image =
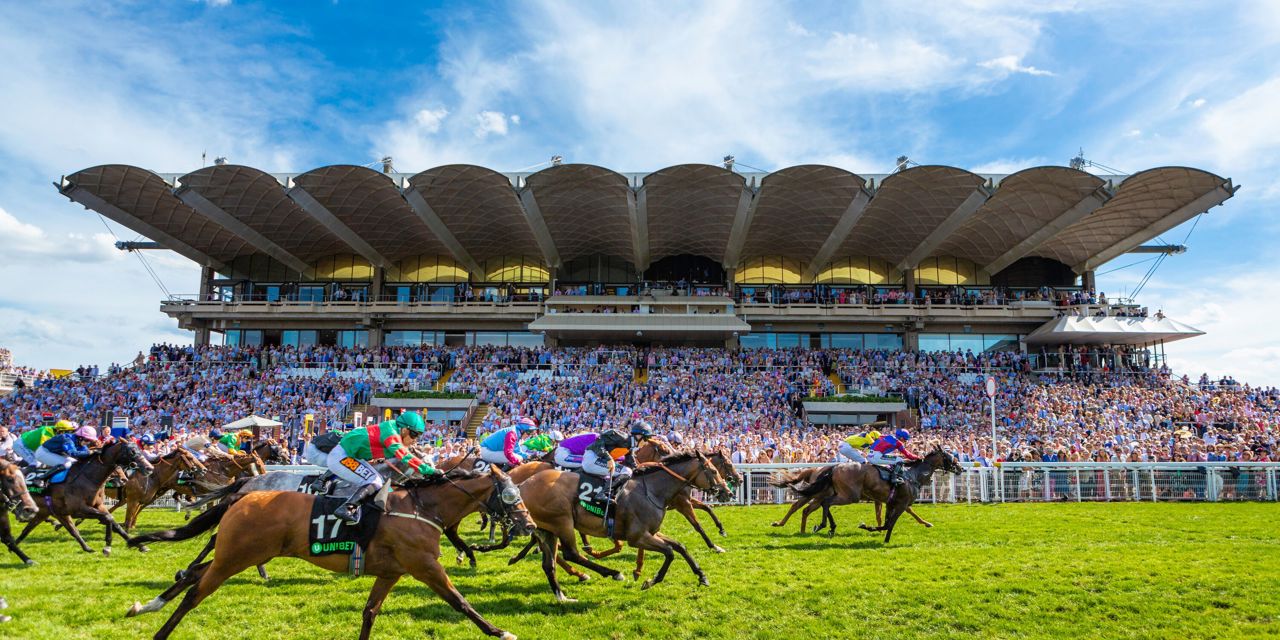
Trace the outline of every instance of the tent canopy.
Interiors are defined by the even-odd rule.
[[[1093,317],[1063,316],[1047,322],[1026,337],[1027,345],[1054,345],[1061,344],[1084,345],[1147,345],[1162,342],[1169,342],[1204,335],[1202,331],[1165,317],[1132,318],[1122,317]]]
[[[254,427],[263,428],[277,427],[282,426],[282,423],[256,415],[252,415],[221,426],[221,430],[226,431],[231,431],[254,428]]]

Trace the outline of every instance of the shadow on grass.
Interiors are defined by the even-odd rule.
[[[421,590],[415,589],[402,591],[398,589],[392,592],[383,608],[385,612],[406,613],[416,619],[450,621],[468,621],[463,614],[459,613],[424,586]],[[481,603],[471,602],[482,616],[488,617],[503,615],[544,614],[577,614],[586,613],[598,608],[600,603],[581,601],[570,603],[556,603],[548,591],[545,602],[532,601],[527,598],[502,598],[494,600],[485,600]],[[415,603],[414,596],[420,598]]]
[[[780,540],[763,543],[760,548],[767,550],[790,550],[794,551],[844,549],[871,549],[887,547],[879,537],[856,538],[849,536],[838,535],[834,537],[807,537],[801,540]],[[888,546],[897,546],[892,543]]]

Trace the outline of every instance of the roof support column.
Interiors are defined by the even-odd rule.
[[[1091,291],[1096,290],[1096,277],[1094,269],[1084,271],[1081,275],[1082,279],[1082,288],[1087,291]]]
[[[858,190],[843,213],[827,239],[808,264],[803,276],[803,282],[811,282],[818,274],[819,270],[827,264],[845,240],[862,215],[871,198],[871,194],[864,188]]]
[[[307,263],[278,245],[224,210],[193,189],[181,187],[173,191],[174,195],[186,204],[210,220],[242,238],[261,251],[296,271],[303,277],[313,269]]]
[[[918,265],[920,261],[927,257],[943,243],[951,234],[980,209],[990,197],[993,191],[985,186],[979,186],[910,253],[896,267],[901,270],[911,269]]]
[[[1073,267],[1078,274],[1093,269],[1123,254],[1149,240],[1204,212],[1232,197],[1239,186],[1234,186],[1229,179],[1213,189],[1154,223],[1132,234]]]
[[[518,192],[518,198],[529,222],[531,229],[548,265],[553,267],[562,265],[560,257],[541,212],[532,189],[528,186]]]
[[[639,273],[643,273],[649,265],[649,248],[647,222],[647,188],[642,186],[638,191],[628,188],[627,193],[627,201],[629,217],[631,224],[632,241],[635,263],[635,267]]]
[[[65,186],[55,184],[62,194],[71,200],[157,242],[202,266],[209,266],[220,270],[226,268],[221,262],[186,243],[101,198],[87,189],[72,184]]]
[[[369,261],[372,265],[387,268],[391,267],[391,261],[384,257],[363,239],[342,222],[302,187],[295,186],[286,190],[287,195],[309,214]]]
[[[747,186],[743,186],[739,199],[735,216],[724,258],[723,265],[727,267],[736,267],[741,258],[741,252],[745,244],[751,221],[754,216],[758,200],[755,196],[757,193]]]
[[[1112,197],[1112,191],[1105,184],[1083,198],[1077,203],[981,269],[989,275],[993,275],[1003,270],[1018,260],[1029,255],[1062,230],[1090,215]]]
[[[484,274],[479,265],[460,243],[430,206],[420,192],[411,186],[402,190],[402,195],[417,215],[440,240],[458,262],[466,266],[468,270],[475,274]]]

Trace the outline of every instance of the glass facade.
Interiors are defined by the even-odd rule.
[[[735,284],[800,284],[804,266],[798,261],[783,257],[773,256],[754,258],[742,261],[735,273]]]
[[[918,347],[920,351],[970,351],[974,353],[1016,350],[1018,345],[1018,335],[1008,334],[935,333],[920,333]]]
[[[281,340],[281,344],[285,346],[300,347],[315,346],[318,342],[318,331],[314,330],[286,330],[282,332]]]
[[[877,334],[873,333],[842,333],[840,334],[817,334],[818,344],[823,348],[838,348],[880,350],[900,350],[904,344],[902,334],[890,333]],[[740,347],[746,349],[779,349],[814,346],[814,334],[797,333],[754,332],[738,338]]]
[[[368,330],[343,330],[337,332],[337,346],[349,348],[358,347],[368,347]]]
[[[917,285],[990,285],[990,277],[973,262],[966,259],[947,256],[927,258],[921,261],[915,270],[915,281]]]
[[[437,345],[443,343],[443,332],[410,330],[387,331],[384,337],[384,344],[389,347],[409,347],[425,345]]]

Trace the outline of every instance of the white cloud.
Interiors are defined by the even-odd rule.
[[[476,124],[473,132],[477,138],[484,139],[490,135],[505,136],[508,132],[508,124],[506,114],[496,111],[487,110],[479,112],[475,117]]]
[[[978,63],[978,66],[987,69],[1004,71],[1010,73],[1020,73],[1035,76],[1055,76],[1053,72],[1028,65],[1022,65],[1019,57],[1015,55],[1005,55]]]
[[[448,115],[449,111],[443,108],[435,109],[423,109],[418,111],[414,116],[414,122],[424,133],[435,133],[440,130],[441,124]]]
[[[1193,108],[1198,108],[1203,107],[1207,103],[1206,99],[1202,98],[1197,98],[1190,103]]]
[[[968,170],[980,174],[1009,174],[1026,169],[1051,164],[1047,159],[1041,156],[1020,158],[1002,158],[970,166]]]
[[[232,0],[205,0],[205,3],[209,6],[213,7],[218,8],[226,7],[232,4]]]
[[[22,221],[0,207],[0,255],[16,258],[44,261],[68,261],[82,263],[97,263],[121,259],[122,254],[114,248],[114,238],[109,233],[79,234],[68,234],[60,238],[52,237],[39,227]]]

